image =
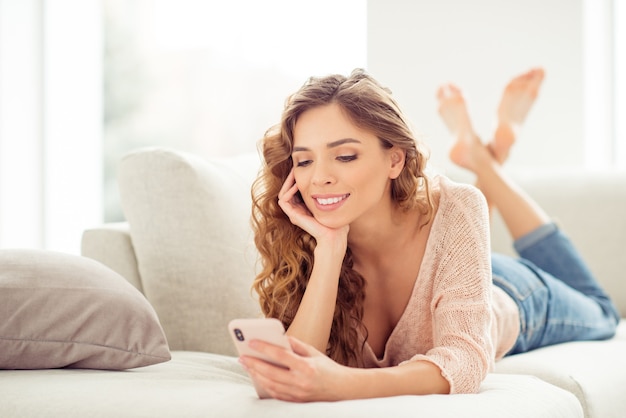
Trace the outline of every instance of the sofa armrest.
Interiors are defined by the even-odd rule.
[[[103,225],[88,229],[83,232],[81,244],[81,254],[85,256],[101,262],[121,275],[125,278],[135,287],[143,293],[143,289],[133,246],[131,239],[129,225],[125,222],[109,223]]]

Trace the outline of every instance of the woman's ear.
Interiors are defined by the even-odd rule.
[[[405,151],[396,147],[390,149],[391,168],[390,166],[390,178],[395,179],[399,176],[402,171],[404,167],[405,159]]]

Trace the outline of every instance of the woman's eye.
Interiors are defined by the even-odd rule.
[[[296,165],[298,167],[305,167],[311,164],[311,160],[304,160],[302,161],[298,161]]]
[[[338,156],[337,159],[338,160],[342,162],[349,162],[357,159],[357,156],[355,155],[346,155],[344,156]]]

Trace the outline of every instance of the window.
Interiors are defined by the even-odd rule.
[[[137,147],[163,145],[208,157],[255,151],[257,142],[267,128],[278,121],[285,97],[299,87],[309,75],[336,72],[344,73],[367,64],[368,6],[378,24],[379,37],[399,20],[384,0],[238,0],[0,0],[0,247],[30,247],[79,252],[81,231],[103,221],[123,219],[117,200],[116,168],[122,155]],[[626,63],[626,0],[583,0],[570,7],[583,6],[584,41],[586,169],[626,169]],[[391,64],[375,56],[374,66],[384,70]],[[373,38],[370,53],[388,46]],[[554,7],[569,7],[567,2],[555,2]],[[423,0],[421,8],[436,3]]]
[[[44,248],[79,253],[82,230],[102,222],[101,181],[102,90],[101,17],[100,0],[58,0],[52,1],[30,0],[0,0],[0,247],[21,247]]]
[[[366,0],[317,0],[301,1],[279,0],[212,1],[200,0],[104,0],[105,26],[105,199],[105,220],[110,221],[123,219],[118,202],[115,168],[124,153],[143,146],[165,146],[207,157],[226,156],[244,152],[255,152],[257,143],[267,128],[278,122],[285,98],[302,84],[308,76],[335,72],[344,73],[366,65]]]
[[[615,103],[614,119],[615,125],[614,134],[616,149],[616,157],[615,161],[618,168],[622,169],[626,169],[626,1],[622,0],[614,0],[614,43],[613,41],[615,85],[614,88],[615,94],[614,105]]]
[[[626,169],[626,122],[623,117],[626,113],[626,45],[626,0],[584,0],[585,50],[585,114],[586,162],[587,168],[595,170],[610,168],[620,170]]]

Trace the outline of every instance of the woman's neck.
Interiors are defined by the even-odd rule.
[[[410,245],[416,238],[420,230],[420,221],[421,215],[417,209],[405,210],[397,208],[385,217],[371,217],[367,220],[361,220],[351,224],[348,239],[348,245],[351,250],[355,263],[362,263],[365,259],[369,263],[378,263],[388,259],[402,249]]]

